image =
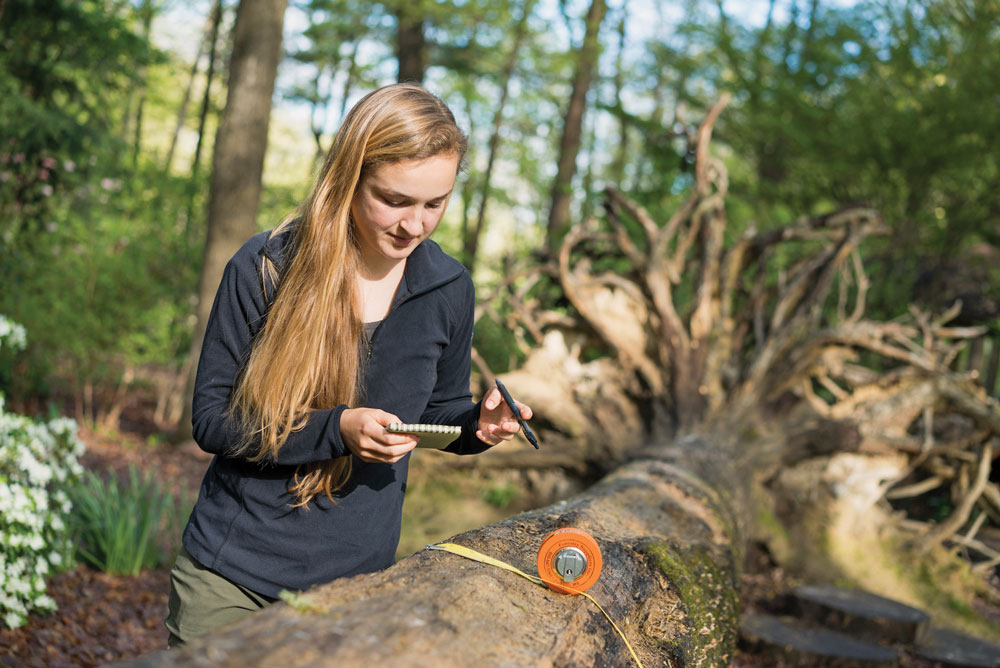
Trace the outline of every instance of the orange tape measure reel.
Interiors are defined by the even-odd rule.
[[[568,527],[552,531],[543,541],[537,554],[537,568],[540,577],[551,590],[567,594],[575,594],[585,591],[595,584],[602,570],[602,558],[598,543],[587,533],[579,529]]]

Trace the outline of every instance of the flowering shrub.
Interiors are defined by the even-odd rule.
[[[4,340],[9,348],[20,349],[24,349],[26,342],[26,335],[24,327],[10,320],[2,314],[0,314],[0,349],[4,348]]]
[[[0,623],[9,628],[21,627],[30,611],[50,611],[56,609],[55,601],[46,594],[46,577],[51,569],[68,567],[72,559],[74,545],[66,521],[72,507],[65,488],[83,472],[78,460],[85,447],[76,435],[76,422],[67,418],[59,418],[46,422],[37,422],[26,417],[4,411],[4,398],[0,395]],[[24,348],[24,329],[0,315],[0,346]]]

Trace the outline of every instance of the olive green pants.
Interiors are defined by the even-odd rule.
[[[238,620],[273,603],[276,599],[262,595],[235,583],[201,565],[182,547],[171,573],[171,586],[168,605],[168,615],[164,623],[170,633],[167,647],[176,647]]]

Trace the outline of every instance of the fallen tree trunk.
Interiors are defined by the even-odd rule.
[[[375,664],[398,666],[635,666],[625,643],[593,603],[582,596],[558,594],[507,571],[444,552],[424,550],[378,573],[337,581],[288,599],[200,643],[142,658],[125,665],[148,666],[352,666]],[[580,496],[457,536],[453,540],[533,574],[539,544],[550,531],[567,525],[583,529],[597,539],[605,562],[599,581],[588,591],[617,623],[645,666],[725,666],[734,645],[738,606],[737,569],[743,532],[742,521],[731,514],[742,487],[719,458],[724,445],[689,437],[674,447],[660,449],[657,459],[643,458],[623,466]],[[689,471],[691,463],[699,463],[697,475]]]
[[[879,323],[862,318],[869,285],[858,248],[864,237],[886,232],[878,212],[854,208],[764,231],[746,230],[727,248],[723,243],[727,178],[723,165],[709,156],[708,139],[725,100],[710,111],[698,134],[695,188],[673,216],[662,225],[625,196],[609,188],[606,226],[591,218],[567,234],[557,258],[507,268],[501,286],[505,307],[485,298],[479,308],[514,331],[527,356],[524,366],[503,376],[513,393],[532,407],[542,451],[513,443],[456,464],[516,468],[591,480],[610,474],[575,498],[455,537],[455,541],[532,573],[541,541],[551,530],[569,525],[592,533],[604,554],[605,568],[592,591],[647,666],[724,666],[736,645],[738,574],[753,526],[775,524],[774,530],[752,536],[783,564],[810,562],[818,578],[857,580],[875,589],[880,570],[864,582],[854,565],[859,551],[888,552],[899,534],[884,530],[898,515],[884,495],[896,484],[909,495],[950,483],[955,511],[940,525],[919,524],[913,544],[923,552],[958,543],[980,549],[994,566],[1000,553],[976,538],[984,520],[959,533],[976,507],[1000,517],[1000,490],[988,480],[992,456],[1000,451],[1000,408],[971,377],[949,370],[964,341],[981,330],[946,326],[953,313],[934,318],[913,309],[910,319]],[[394,666],[615,666],[633,663],[623,641],[590,600],[557,594],[501,569],[437,551],[423,551],[382,572],[345,579],[300,594],[188,648],[133,661],[135,666],[358,665],[381,661]],[[493,381],[483,365],[484,387]],[[854,541],[860,526],[867,542]]]

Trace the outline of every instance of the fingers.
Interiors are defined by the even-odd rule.
[[[492,423],[481,421],[478,429],[476,435],[479,440],[491,445],[497,445],[505,441],[509,441],[517,434],[520,429],[520,424],[515,420],[509,419],[496,423]]]
[[[385,431],[385,425],[400,421],[396,416],[381,410],[361,408],[345,410],[342,415],[340,427],[343,438],[351,452],[363,461],[371,463],[393,463],[398,461],[415,448],[419,438],[411,435],[396,434]]]
[[[499,407],[502,411],[505,418],[511,419],[515,418],[510,408],[503,400],[498,388],[492,387],[483,400],[483,407],[489,411],[495,410]],[[527,420],[531,418],[533,413],[529,406],[515,399],[515,403],[522,417]]]
[[[486,394],[483,400],[481,413],[476,438],[490,445],[497,445],[503,442],[513,439],[520,429],[520,424],[516,419],[513,411],[504,401],[498,388],[493,387]],[[516,405],[524,420],[530,419],[533,415],[532,409],[527,405],[515,400]]]
[[[494,410],[503,403],[502,396],[498,389],[494,385],[487,394],[483,402],[483,406],[488,410]]]

